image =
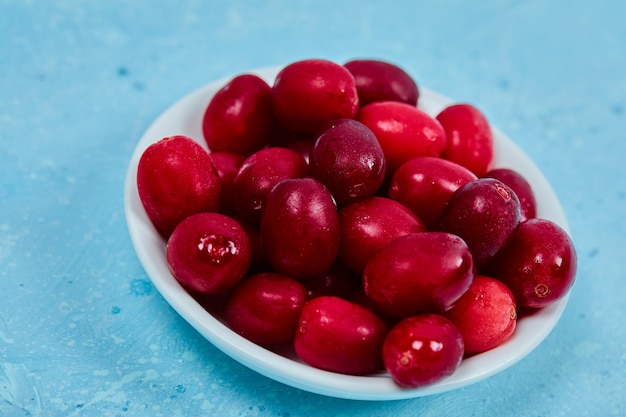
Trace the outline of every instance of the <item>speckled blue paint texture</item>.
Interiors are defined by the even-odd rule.
[[[479,2],[445,0],[440,2],[288,1],[54,1],[0,1],[0,416],[21,416],[268,416],[277,417],[320,416],[626,416],[626,313],[623,300],[626,293],[626,177],[624,173],[626,118],[626,2],[602,0],[591,2],[490,0]],[[529,356],[502,374],[457,391],[413,400],[371,403],[328,398],[291,388],[256,374],[215,349],[172,310],[152,285],[138,261],[128,236],[123,209],[123,180],[133,150],[142,133],[163,110],[189,92],[213,80],[249,69],[280,65],[311,56],[343,62],[356,57],[373,57],[396,62],[416,77],[418,84],[480,107],[492,123],[512,137],[540,167],[557,192],[567,215],[579,256],[578,278],[563,318],[544,343]]]

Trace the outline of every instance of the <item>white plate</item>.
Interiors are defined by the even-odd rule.
[[[175,135],[186,135],[196,140],[206,148],[201,131],[201,122],[204,110],[213,94],[231,78],[229,77],[209,84],[195,91],[173,105],[154,121],[137,145],[128,168],[125,185],[125,212],[130,235],[140,262],[157,289],[176,311],[216,347],[239,362],[263,375],[288,385],[319,394],[347,399],[376,400],[404,399],[444,392],[472,384],[506,369],[527,355],[546,338],[558,321],[567,303],[568,296],[531,316],[520,319],[514,334],[506,343],[492,350],[464,360],[456,372],[451,376],[433,385],[416,389],[401,388],[385,373],[368,376],[350,376],[333,373],[313,368],[288,355],[282,355],[259,346],[234,333],[219,320],[210,314],[178,284],[169,271],[165,256],[165,243],[150,222],[139,199],[136,183],[138,161],[145,148],[164,137]],[[563,210],[552,188],[537,167],[505,134],[494,128],[496,166],[512,168],[523,174],[533,187],[537,200],[537,215],[555,222],[569,232]],[[434,116],[452,101],[422,87],[419,106]],[[280,68],[269,68],[249,72],[261,76],[271,85]]]

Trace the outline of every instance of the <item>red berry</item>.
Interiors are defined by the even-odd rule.
[[[259,150],[268,144],[275,125],[271,100],[271,88],[265,81],[256,75],[244,74],[235,77],[220,89],[211,99],[204,113],[202,126],[205,139],[211,151],[221,151],[237,153],[248,155]]]
[[[423,156],[439,156],[446,143],[445,133],[439,122],[423,111],[413,106],[403,103],[391,101],[385,102],[374,102],[362,108],[358,114],[357,119],[371,129],[377,137],[384,152],[387,164],[387,175],[391,176],[400,165],[414,157]]]
[[[500,281],[496,279],[484,276],[477,276],[469,288],[446,314],[449,319],[457,325],[463,337],[466,355],[470,355],[483,352],[498,346],[510,338],[516,328],[517,316],[515,300],[509,288]]]
[[[341,237],[338,258],[342,263],[358,274],[362,274],[366,263],[379,249],[399,237],[410,233],[425,232],[426,228],[422,223],[408,208],[393,200],[381,197],[372,197],[360,200],[345,206],[339,212],[340,231]]]
[[[351,60],[344,65],[354,76],[361,106],[362,107],[372,102],[385,101],[396,101],[405,103],[413,106],[417,105],[419,94],[418,86],[410,75],[396,65],[384,61],[369,59]]]
[[[183,136],[174,136],[165,138],[149,146],[142,154],[138,164],[137,185],[140,199],[148,217],[162,236],[168,238],[178,223],[194,213],[219,211],[221,188],[220,179],[209,155],[201,146],[190,138]]]
[[[293,340],[301,311],[307,300],[307,291],[301,283],[292,278],[269,272],[253,275],[243,280],[232,290],[225,307],[225,318],[228,325],[236,332],[257,344],[266,345],[272,345],[289,342]]]
[[[340,373],[358,375],[367,374],[382,369],[382,360],[381,356],[382,346],[387,330],[386,326],[378,316],[362,306],[340,298],[331,296],[322,296],[310,300],[303,308],[294,342],[295,351],[302,360],[312,366],[322,369]]]
[[[577,257],[573,243],[565,230],[550,220],[536,218],[520,223],[510,237],[506,245],[497,255],[490,268],[494,276],[504,282],[511,290],[515,297],[518,306],[532,308],[541,308],[551,304],[565,295],[574,282],[577,265]]]
[[[268,261],[275,271],[290,276],[301,279],[311,278],[326,273],[335,262],[339,245],[339,223],[337,211],[330,193],[319,181],[311,178],[286,179],[278,183],[267,196],[266,205],[263,211],[260,227],[262,241]]]
[[[166,250],[166,259],[174,277],[185,287],[196,292],[210,294],[217,294],[229,290],[243,278],[250,265],[251,255],[250,246],[246,233],[236,221],[227,216],[217,213],[200,213],[188,217],[177,226],[168,240]]]
[[[436,225],[435,230],[456,234],[466,242],[471,251],[476,266],[479,272],[485,268],[497,252],[505,243],[511,233],[520,222],[520,205],[516,194],[507,186],[498,180],[490,178],[481,178],[463,185],[453,193]]]
[[[489,123],[483,114],[474,106],[467,104],[454,104],[441,111],[436,117],[445,131],[447,139],[446,145],[441,155],[445,159],[451,160],[467,168],[480,178],[487,171],[493,159],[493,137]]]
[[[420,218],[430,230],[434,227],[451,195],[460,187],[478,178],[472,172],[457,164],[440,158],[432,157],[419,157],[407,161],[396,170],[389,185],[388,196],[409,208]]]
[[[473,263],[469,249],[463,240],[457,236],[447,233],[426,232],[410,234],[400,237],[385,246],[373,255],[367,263],[363,275],[363,283],[365,292],[380,312],[391,317],[402,318],[416,314],[434,312],[443,312],[449,309],[469,287],[474,277]]]
[[[361,123],[352,119],[337,119],[315,141],[311,150],[309,160],[312,175],[322,182],[330,191],[339,205],[345,204],[360,198],[372,196],[378,189],[382,183],[385,175],[385,159],[383,151],[376,137],[371,130]]]
[[[460,331],[451,321],[442,316],[434,314],[426,314],[407,318],[401,321],[392,328],[385,339],[382,352],[385,367],[396,383],[405,387],[416,388],[437,382],[448,376],[452,375],[459,366],[463,358],[464,346]]]
[[[354,78],[347,69],[340,65],[330,61],[319,59],[309,59],[292,63],[283,68],[276,77],[272,90],[272,96],[274,111],[279,122],[288,129],[301,133],[316,134],[326,125],[336,119],[343,118],[354,118],[359,108],[358,95]]]

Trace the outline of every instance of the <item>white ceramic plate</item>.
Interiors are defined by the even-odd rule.
[[[316,369],[303,363],[289,354],[280,354],[261,347],[234,333],[219,320],[210,314],[178,284],[169,271],[165,256],[165,244],[150,222],[139,199],[136,183],[138,161],[145,148],[164,137],[175,135],[186,135],[196,140],[206,148],[201,131],[201,122],[204,110],[213,94],[230,79],[230,77],[209,84],[195,91],[173,105],[154,121],[137,145],[129,165],[125,185],[125,212],[130,235],[140,262],[157,289],[176,311],[216,347],[239,362],[263,375],[288,385],[319,394],[347,399],[376,400],[404,399],[444,392],[472,384],[506,369],[527,355],[546,338],[558,321],[567,303],[568,296],[531,316],[520,319],[513,337],[504,344],[492,350],[464,360],[456,372],[451,376],[433,385],[416,389],[401,388],[385,373],[368,376],[348,376]],[[537,167],[505,134],[494,128],[496,166],[512,168],[523,174],[533,187],[537,200],[538,217],[552,220],[569,232],[563,210],[552,188]],[[452,102],[448,99],[421,87],[419,107],[434,115]],[[280,68],[269,68],[248,72],[259,75],[271,84]]]

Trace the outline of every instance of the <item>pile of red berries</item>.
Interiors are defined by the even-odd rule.
[[[478,354],[502,344],[514,333],[519,311],[543,308],[564,296],[573,283],[576,269],[576,252],[566,232],[552,221],[536,218],[535,196],[527,180],[508,168],[493,169],[493,136],[488,121],[478,109],[468,104],[452,104],[434,117],[418,108],[419,90],[414,80],[398,66],[378,60],[354,60],[343,65],[313,58],[292,63],[281,70],[272,85],[252,73],[235,76],[212,97],[205,110],[201,127],[210,152],[193,139],[183,136],[166,137],[146,148],[139,161],[137,177],[139,196],[150,220],[167,243],[166,256],[172,275],[200,301],[222,299],[222,305],[206,307],[220,315],[231,329],[263,347],[291,343],[300,359],[314,367],[346,374],[364,375],[386,369],[398,384],[413,388],[433,383],[453,373],[465,356]]]

